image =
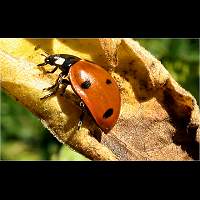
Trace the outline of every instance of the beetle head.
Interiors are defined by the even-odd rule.
[[[39,64],[36,66],[43,66],[48,64],[53,65],[54,65],[56,60],[57,60],[54,55],[51,55],[47,56],[43,54],[40,54],[45,57],[44,63]]]

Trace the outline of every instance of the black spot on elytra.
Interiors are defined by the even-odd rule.
[[[85,81],[81,84],[81,88],[86,89],[87,89],[91,86],[91,82],[88,80],[86,81]]]
[[[107,79],[106,82],[106,84],[111,84],[113,82],[109,79]]]
[[[108,117],[112,116],[113,112],[113,110],[114,109],[110,108],[103,114],[103,118],[110,118]]]

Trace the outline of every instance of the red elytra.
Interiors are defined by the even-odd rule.
[[[69,77],[72,87],[74,91],[83,101],[92,115],[94,119],[100,128],[106,133],[112,129],[116,122],[119,116],[121,104],[119,89],[116,82],[108,72],[101,67],[96,64],[89,62],[85,60],[81,60],[72,65],[69,71]],[[82,89],[81,84],[89,80],[91,84],[88,89]]]

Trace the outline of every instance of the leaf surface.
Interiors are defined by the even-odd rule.
[[[42,122],[60,142],[65,143],[92,160],[191,160],[199,158],[199,132],[200,117],[199,108],[194,97],[177,83],[159,61],[135,41],[131,39],[105,39],[0,39],[1,87],[8,93],[38,117]],[[60,53],[72,54],[81,58],[90,60],[102,66],[111,73],[112,77],[116,80],[120,90],[122,102],[121,110],[119,118],[114,128],[107,134],[102,133],[92,120],[91,116],[87,116],[81,129],[77,132],[77,124],[81,111],[77,105],[78,99],[74,94],[70,87],[66,92],[65,98],[59,95],[59,94],[42,102],[39,98],[45,95],[42,89],[51,86],[54,82],[59,72],[59,70],[52,74],[45,74],[45,70],[52,70],[51,66],[46,66],[45,69],[37,67],[37,63],[42,63],[44,58],[40,54],[45,52],[49,54]]]

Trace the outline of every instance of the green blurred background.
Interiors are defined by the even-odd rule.
[[[1,159],[4,160],[88,160],[84,156],[61,144],[49,133],[47,129],[44,128],[38,119],[18,103],[13,100],[7,95],[1,91],[1,142]],[[191,92],[196,99],[199,105],[199,39],[136,39],[143,46],[159,59],[175,79],[182,87]]]

